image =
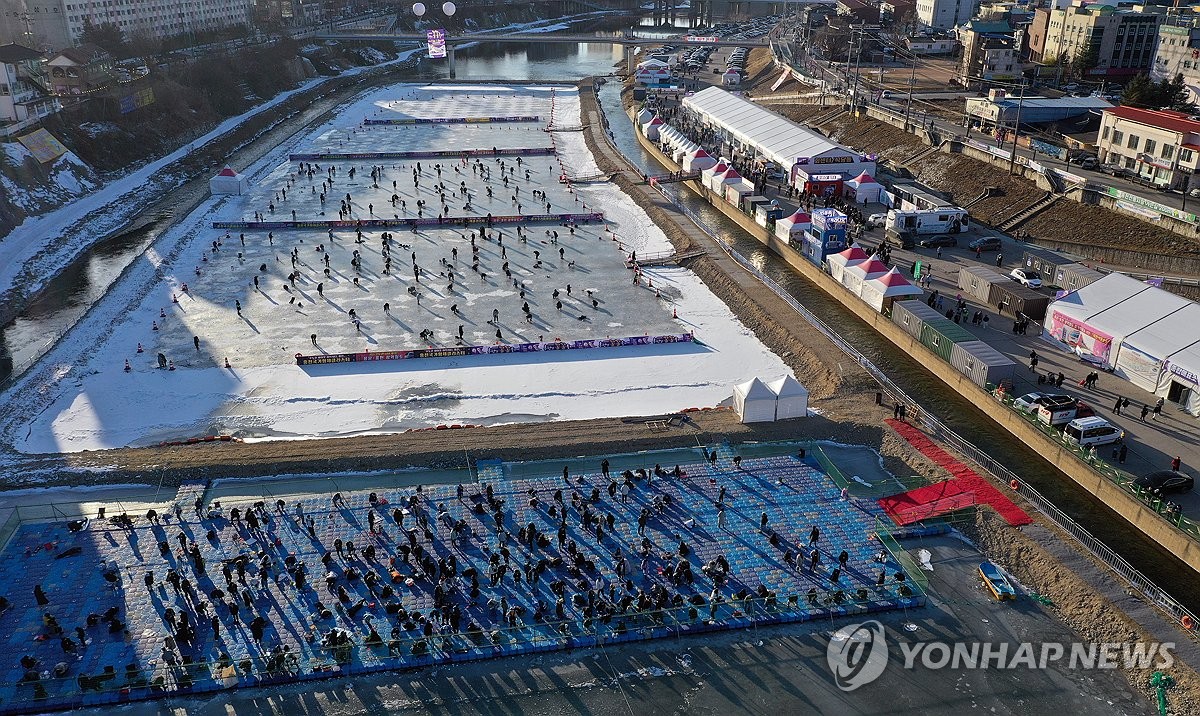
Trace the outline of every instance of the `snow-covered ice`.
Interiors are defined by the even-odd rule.
[[[455,158],[424,159],[414,186],[415,160],[322,160],[311,178],[276,151],[245,172],[253,187],[247,196],[212,198],[153,245],[134,275],[118,283],[81,329],[46,357],[38,380],[13,396],[14,408],[27,417],[5,427],[20,450],[41,453],[142,445],[216,432],[275,439],[387,432],[447,423],[485,424],[657,413],[719,403],[731,394],[733,384],[755,376],[774,378],[789,372],[780,359],[770,353],[692,273],[680,268],[644,268],[639,282],[625,263],[631,250],[646,255],[671,249],[664,235],[626,195],[610,184],[582,184],[572,192],[556,175],[589,176],[598,172],[580,132],[544,132],[553,110],[555,127],[579,124],[579,98],[573,87],[477,85],[400,85],[366,95],[298,144],[297,152],[350,152],[551,147],[556,156],[492,158],[462,162]],[[419,199],[426,217],[443,211],[436,183],[445,183],[445,211],[451,217],[537,213],[604,212],[605,225],[528,224],[523,241],[510,224],[475,234],[476,260],[468,228],[392,229],[389,272],[379,229],[365,232],[359,244],[354,231],[290,230],[227,232],[211,229],[212,221],[250,219],[257,211],[276,219],[335,219],[348,192],[353,218],[417,216]],[[297,367],[294,353],[377,351],[458,344],[460,327],[466,344],[695,332],[700,343]],[[539,123],[391,126],[363,126],[364,118],[497,116],[538,115]],[[156,368],[160,352],[178,368],[172,372]],[[414,281],[413,262],[421,266],[421,282]],[[373,182],[372,164],[383,171]]]

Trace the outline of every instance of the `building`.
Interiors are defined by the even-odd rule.
[[[52,51],[73,44],[68,34],[63,0],[0,0],[0,43],[15,43],[44,51]]]
[[[61,107],[49,91],[41,53],[36,50],[16,44],[0,45],[0,121],[6,124],[21,123],[32,123],[57,111]]]
[[[1164,110],[1150,110],[1121,106],[1104,111],[1098,142],[1099,160],[1105,164],[1119,165],[1160,186],[1175,189],[1190,190],[1200,184],[1195,178],[1200,160],[1200,121],[1193,120],[1183,113]]]
[[[949,54],[955,52],[959,45],[958,39],[951,37],[919,37],[908,37],[904,39],[905,47],[910,54],[917,55],[930,55]]]
[[[1059,121],[1091,113],[1099,113],[1112,108],[1112,104],[1102,98],[1093,96],[1081,97],[1066,96],[1057,98],[1015,95],[1000,89],[993,89],[984,97],[966,98],[966,113],[971,117],[983,120],[985,124],[998,125],[1010,125],[1016,121],[1019,112],[1021,124],[1037,124]]]
[[[880,17],[880,10],[878,6],[870,4],[862,0],[837,0],[836,5],[838,15],[851,17],[861,22],[870,23],[875,23],[879,21]]]
[[[976,0],[917,0],[916,7],[918,20],[922,26],[944,30],[959,26],[971,19],[975,13]]]
[[[873,176],[876,172],[876,163],[873,156],[862,155],[742,97],[715,87],[709,87],[683,100],[683,123],[691,129],[694,136],[703,135],[709,138],[706,142],[721,154],[744,166],[757,166],[772,163],[788,174],[793,185],[802,186],[815,177],[835,177],[827,181],[837,183],[854,178],[864,171]]]
[[[48,51],[54,51],[77,44],[86,23],[97,25],[110,22],[121,28],[127,38],[157,39],[237,25],[249,25],[252,0],[205,0],[198,2],[185,0],[0,0],[0,41],[16,42]]]
[[[1112,5],[1088,4],[1087,0],[1072,0],[1071,5],[1061,8],[1037,10],[1031,30],[1030,60],[1049,65],[1073,65],[1081,75],[1122,78],[1149,71],[1153,63],[1159,25],[1163,18],[1161,14]]]
[[[972,20],[959,30],[958,35],[963,45],[963,50],[956,79],[959,84],[968,89],[986,88],[994,82],[1010,83],[1021,76],[1022,70],[1019,54],[1021,44],[1014,29],[1005,21],[988,21]]]
[[[1200,27],[1179,26],[1170,24],[1164,24],[1159,27],[1159,32],[1150,76],[1154,81],[1170,80],[1179,75],[1183,76],[1185,84],[1191,93],[1193,101],[1200,99]]]
[[[97,46],[85,43],[77,47],[66,48],[57,53],[46,62],[52,92],[61,97],[85,95],[104,88],[112,84],[114,80],[114,60],[108,52]]]

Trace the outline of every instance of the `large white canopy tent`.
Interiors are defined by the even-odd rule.
[[[899,298],[922,295],[923,291],[903,277],[896,268],[892,268],[889,272],[881,276],[864,281],[860,290],[860,297],[877,311],[882,313],[886,307],[890,310],[891,303]]]
[[[857,246],[853,246],[842,251],[826,257],[826,261],[829,267],[830,274],[836,281],[841,282],[843,273],[846,268],[866,261],[869,257],[864,250]]]
[[[210,179],[210,192],[215,195],[242,195],[248,191],[248,182],[244,176],[238,173],[231,168],[226,166],[215,176]]]
[[[842,146],[815,132],[742,97],[716,87],[709,87],[683,100],[683,108],[699,115],[706,123],[716,126],[741,149],[755,154],[764,159],[775,163],[790,174],[797,165],[820,166],[826,169],[825,173],[841,172],[849,176],[856,176],[865,171],[873,175],[877,169],[875,161],[864,158],[860,153]]]
[[[847,266],[842,273],[842,284],[857,296],[861,297],[863,284],[867,281],[885,275],[890,269],[875,256],[872,256],[865,261],[851,266]]]

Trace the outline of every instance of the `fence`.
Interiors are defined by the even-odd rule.
[[[1087,551],[1119,575],[1149,601],[1181,623],[1186,616],[1191,623],[1200,623],[1200,619],[1133,566],[1009,470],[946,426],[894,383],[876,366],[785,290],[716,234],[697,213],[674,199],[660,187],[654,186],[664,199],[713,239],[728,255],[786,302],[809,323],[867,371],[880,384],[891,399],[909,406],[909,414],[914,422],[920,422],[926,431],[975,463],[1001,483],[1017,482],[1019,493],[1037,507],[1041,513],[1070,535]],[[1193,524],[1186,530],[1195,537],[1200,531],[1200,527]],[[619,148],[609,139],[610,144],[620,153]],[[626,156],[627,163],[637,166]]]

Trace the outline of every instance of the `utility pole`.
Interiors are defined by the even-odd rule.
[[[1012,150],[1010,155],[1009,170],[1010,175],[1014,173],[1014,168],[1019,136],[1019,129],[1023,105],[1024,89],[1025,83],[1022,77],[1019,92],[1019,99],[1016,117],[1013,129],[1014,133],[1013,144]]]
[[[908,93],[904,118],[906,128],[907,125],[912,102],[915,83],[915,73],[917,61],[916,55],[912,53],[912,69],[909,82]]]
[[[862,46],[865,33],[865,27],[860,27],[858,33],[858,46],[856,51],[855,74],[853,89],[851,94],[852,100],[852,104],[856,106],[857,98],[857,89],[860,76],[861,64]]]

